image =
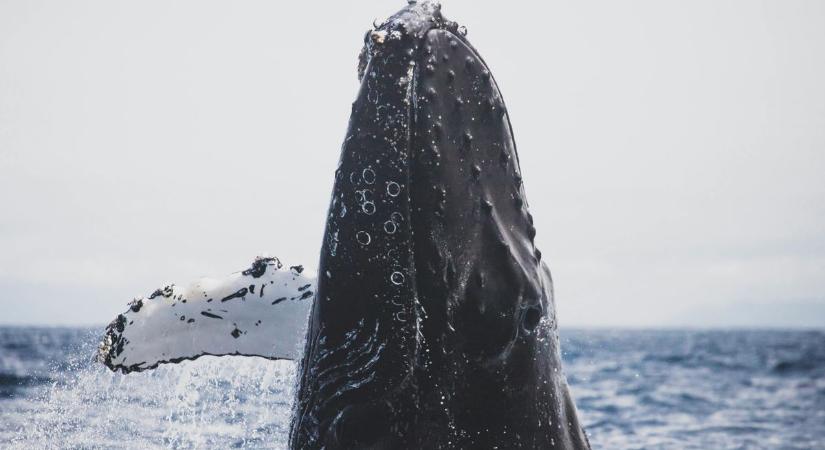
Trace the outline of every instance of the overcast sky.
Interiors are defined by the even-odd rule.
[[[403,6],[403,1],[374,0],[311,2],[178,0],[0,0],[0,324],[98,324],[110,321],[133,296],[146,294],[165,282],[183,282],[242,269],[259,253],[277,255],[286,263],[316,267],[335,168],[356,89],[356,57],[368,26]],[[469,38],[492,67],[510,112],[540,246],[554,274],[561,326],[825,326],[825,1],[675,0],[569,2],[444,0],[445,15],[469,27]]]

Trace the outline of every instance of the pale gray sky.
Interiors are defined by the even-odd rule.
[[[183,0],[0,0],[0,323],[89,324],[106,322],[124,309],[127,301],[168,281],[183,282],[244,268],[257,253],[270,253],[291,264],[316,266],[335,165],[357,87],[356,57],[371,20],[395,12],[403,1],[300,2]],[[463,24],[497,78],[510,111],[540,245],[553,271],[561,326],[825,325],[825,1],[671,0],[566,2],[443,0],[445,14]]]

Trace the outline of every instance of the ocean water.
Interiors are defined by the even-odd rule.
[[[562,345],[566,373],[594,449],[825,449],[825,331],[646,331],[562,330]],[[101,329],[34,328],[0,327],[0,448],[285,448],[288,430],[295,369],[291,362],[274,362],[253,358],[204,358],[140,374],[118,375],[91,361]]]

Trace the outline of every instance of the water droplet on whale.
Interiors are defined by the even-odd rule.
[[[405,276],[400,272],[396,271],[391,274],[390,279],[392,283],[396,285],[400,285],[404,283],[405,279]]]
[[[369,245],[371,241],[371,237],[369,233],[365,231],[358,231],[356,234],[356,239],[360,244],[365,245]]]
[[[401,188],[399,184],[393,181],[387,183],[387,194],[392,197],[397,197],[400,193]]]
[[[376,208],[375,204],[371,201],[368,201],[362,204],[362,210],[365,214],[369,215],[373,215],[376,212]]]
[[[376,174],[371,168],[367,168],[363,170],[362,175],[364,181],[368,184],[374,184],[376,178]]]

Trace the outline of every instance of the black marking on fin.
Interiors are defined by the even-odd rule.
[[[221,299],[221,302],[225,302],[236,298],[241,298],[245,296],[248,292],[248,288],[243,288],[228,296]]]
[[[169,285],[162,288],[156,289],[149,297],[149,299],[153,299],[157,297],[162,296],[166,298],[168,298],[172,297],[173,291],[173,286],[175,285]]]
[[[251,276],[254,278],[259,278],[265,274],[268,266],[272,263],[277,269],[281,269],[282,265],[279,259],[274,257],[268,258],[263,258],[259,257],[253,262],[251,267],[243,271],[242,274],[245,276]]]
[[[142,299],[135,299],[130,304],[130,310],[136,313],[139,312],[143,305],[143,303]]]

